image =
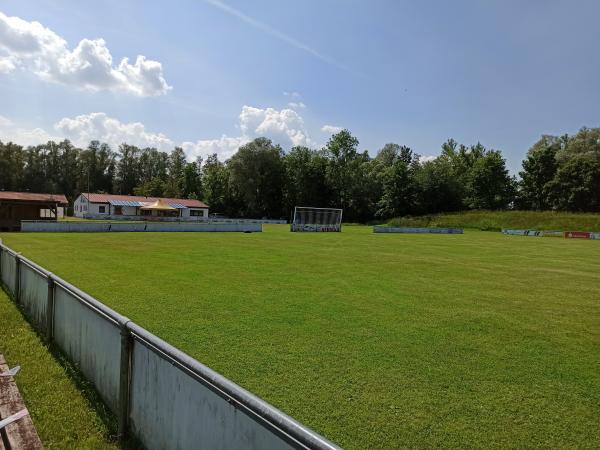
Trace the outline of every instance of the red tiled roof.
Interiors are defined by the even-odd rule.
[[[64,204],[69,204],[65,196],[61,194],[36,193],[4,191],[0,191],[0,200],[26,201],[37,202],[53,203]]]
[[[157,197],[133,196],[125,195],[101,194],[89,193],[81,193],[87,198],[89,195],[89,201],[95,203],[108,203],[112,200],[147,202],[154,202],[160,199],[166,203],[176,203],[181,204],[189,208],[208,208],[208,205],[201,201],[192,199],[159,198]]]

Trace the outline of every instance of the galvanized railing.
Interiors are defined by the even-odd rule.
[[[172,346],[74,286],[0,243],[0,280],[7,292],[24,312],[30,321],[50,342],[54,342],[93,384],[103,400],[118,418],[119,433],[122,438],[131,432],[147,449],[312,449],[333,450],[339,447],[211,369]]]

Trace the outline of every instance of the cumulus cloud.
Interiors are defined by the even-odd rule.
[[[33,129],[18,126],[5,117],[0,116],[0,139],[13,141],[25,145],[34,145],[46,142],[51,139],[58,140],[67,138],[77,146],[86,147],[92,139],[107,143],[115,149],[124,142],[141,147],[154,147],[167,152],[177,145],[182,147],[190,160],[200,156],[204,158],[209,155],[215,153],[223,160],[232,156],[239,147],[258,137],[264,136],[287,148],[300,145],[311,146],[316,145],[310,138],[305,128],[303,118],[295,111],[290,109],[258,108],[245,105],[240,112],[238,125],[240,136],[223,135],[219,138],[190,141],[179,143],[162,133],[147,130],[144,124],[139,122],[123,122],[102,112],[97,112],[71,117],[62,118],[54,126],[53,135],[39,128]]]
[[[17,17],[10,17],[0,12],[0,72],[7,73],[19,69],[31,71],[41,79],[92,91],[107,90],[126,92],[138,96],[153,96],[165,94],[171,88],[165,80],[160,62],[147,59],[139,54],[134,62],[130,63],[128,58],[123,58],[117,65],[113,64],[113,58],[103,39],[82,39],[74,49],[69,49],[67,42],[57,34],[36,21],[29,22]]]
[[[182,146],[188,156],[196,157],[200,156],[204,157],[213,153],[217,153],[221,159],[226,159],[233,155],[239,147],[258,137],[264,136],[285,147],[304,145],[314,145],[305,128],[303,119],[297,112],[291,109],[277,110],[273,108],[260,108],[244,105],[239,116],[239,128],[242,135],[233,137],[224,135],[219,139],[199,140],[195,142],[184,142]]]
[[[182,147],[189,159],[194,159],[198,157],[206,158],[209,155],[216,153],[220,159],[224,160],[230,158],[238,149],[242,145],[250,141],[246,138],[242,137],[229,137],[224,134],[221,138],[217,139],[199,140],[195,142],[183,142]]]
[[[61,139],[48,133],[44,130],[40,128],[30,128],[19,126],[9,119],[0,115],[0,140],[4,142],[11,142],[11,141],[20,145],[35,145],[44,143],[50,140],[58,140]]]
[[[137,122],[123,123],[116,119],[108,116],[102,112],[97,112],[78,116],[72,118],[62,118],[54,127],[62,136],[71,140],[77,145],[81,146],[85,146],[92,140],[98,140],[107,143],[116,148],[123,142],[141,147],[154,147],[163,150],[168,150],[174,148],[174,142],[162,133],[155,133],[147,131],[143,123]]]
[[[312,142],[307,133],[304,124],[303,118],[295,111],[291,109],[287,109],[277,110],[273,108],[268,108],[262,109],[244,105],[240,117],[240,127],[243,136],[253,138],[261,136],[265,136],[285,146],[311,145]]]
[[[144,124],[137,122],[124,123],[101,112],[96,112],[84,115],[80,115],[72,118],[64,118],[54,124],[53,131],[48,132],[41,128],[28,128],[17,124],[5,117],[0,116],[0,141],[12,141],[21,145],[37,145],[52,140],[58,141],[68,139],[78,147],[86,147],[90,141],[95,140],[108,143],[113,149],[117,149],[120,144],[124,142],[141,147],[154,147],[167,152],[175,146],[174,142],[162,133],[154,133],[146,130]]]
[[[343,130],[343,127],[331,125],[325,125],[321,128],[321,132],[322,131],[329,134],[334,134],[338,133]]]

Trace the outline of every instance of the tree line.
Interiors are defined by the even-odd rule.
[[[583,128],[574,135],[543,136],[528,151],[518,178],[510,176],[501,152],[478,144],[466,146],[451,139],[443,143],[439,157],[425,161],[409,147],[391,143],[384,145],[374,157],[359,149],[359,141],[347,130],[334,134],[321,150],[298,146],[286,152],[267,138],[258,138],[244,145],[227,161],[220,161],[215,154],[189,163],[183,150],[177,146],[169,153],[152,148],[140,148],[124,143],[115,152],[107,144],[92,140],[86,149],[77,148],[68,140],[27,147],[0,141],[0,190],[64,193],[71,202],[80,193],[85,191],[135,195],[193,198],[204,200],[214,212],[240,217],[287,218],[295,205],[343,208],[345,220],[363,222],[401,216],[429,214],[470,209],[516,209],[582,211],[600,211],[600,128]]]

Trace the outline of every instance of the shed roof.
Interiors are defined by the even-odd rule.
[[[69,204],[65,196],[61,194],[37,193],[24,192],[4,191],[0,191],[0,201],[20,201],[25,202],[48,203],[56,203],[64,205]]]

